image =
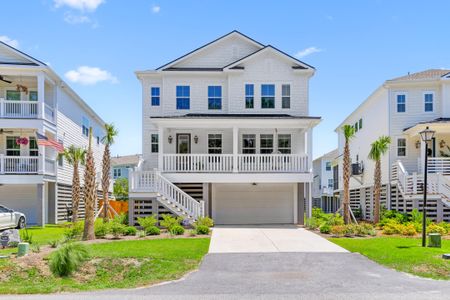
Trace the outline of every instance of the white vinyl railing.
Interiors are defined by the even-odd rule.
[[[205,206],[204,201],[197,201],[178,187],[169,181],[157,171],[134,171],[130,173],[130,190],[133,192],[153,192],[158,193],[168,200],[168,202],[173,202],[186,213],[196,219],[205,215]]]
[[[445,175],[450,175],[450,158],[448,157],[429,157],[428,160],[428,172],[431,173],[439,173]]]
[[[8,156],[0,155],[0,174],[37,174],[39,170],[39,157],[12,156]]]
[[[238,154],[237,161],[237,168],[239,172],[259,173],[278,173],[301,172],[308,172],[308,158],[306,155],[288,154]]]
[[[28,101],[0,100],[0,117],[13,118],[37,118],[39,109],[38,108],[38,102]]]
[[[163,171],[168,172],[233,172],[233,154],[163,154]]]

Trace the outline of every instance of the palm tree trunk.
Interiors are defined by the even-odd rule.
[[[377,160],[375,164],[374,181],[374,212],[373,214],[374,218],[374,222],[377,223],[380,221],[380,207],[381,187],[381,164],[380,160]]]
[[[110,173],[110,151],[109,146],[107,143],[105,146],[102,164],[103,164],[102,175],[102,185],[104,212],[103,210],[104,216],[104,220],[105,222],[109,221],[109,195]]]
[[[84,179],[84,187],[85,209],[85,224],[84,229],[83,240],[91,240],[95,239],[94,229],[95,215],[96,191],[96,186],[95,179],[96,175],[93,154],[91,145],[92,133],[92,127],[89,134],[89,145],[86,158],[86,165]]]
[[[343,191],[344,195],[343,196],[343,212],[344,220],[345,224],[349,224],[351,222],[350,215],[350,200],[349,198],[350,194],[349,190],[350,172],[350,154],[349,143],[350,142],[346,141],[344,149],[343,166],[343,185],[344,183]]]
[[[78,165],[78,161],[74,161],[73,166],[73,170],[72,191],[72,221],[73,223],[77,222],[78,218],[78,214],[80,197],[80,183]]]

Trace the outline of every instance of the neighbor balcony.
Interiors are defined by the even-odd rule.
[[[56,176],[56,161],[46,157],[38,156],[7,156],[0,153],[0,175],[45,175]]]

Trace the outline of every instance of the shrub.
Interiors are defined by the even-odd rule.
[[[125,227],[127,227],[124,224],[117,222],[113,220],[110,224],[110,232],[113,234],[114,238],[118,238],[120,236],[124,234]]]
[[[77,238],[81,237],[82,234],[84,229],[84,225],[83,222],[79,221],[70,225],[65,229],[64,233],[64,237],[68,240],[76,239]]]
[[[147,232],[148,228],[153,227],[156,225],[158,220],[157,219],[155,216],[151,215],[143,218],[138,218],[137,221],[142,228],[143,228],[145,232],[146,230]]]
[[[205,225],[199,225],[197,226],[196,226],[195,230],[196,234],[203,235],[208,235],[210,231],[209,227]]]
[[[306,227],[313,230],[317,229],[323,222],[323,220],[315,218],[307,218],[305,224]]]
[[[169,229],[169,232],[174,235],[180,235],[184,234],[185,229],[180,225],[175,225],[173,226]]]
[[[450,232],[450,223],[445,222],[441,222],[437,224],[439,226],[445,229],[446,230],[446,234],[449,234]]]
[[[148,228],[147,229],[145,232],[147,235],[159,235],[160,233],[160,229],[156,226],[152,226]]]
[[[330,233],[331,229],[331,226],[329,224],[325,223],[323,223],[319,228],[320,232],[326,234]]]
[[[332,226],[330,231],[333,235],[338,236],[342,236],[344,235],[344,231],[345,227],[344,225],[335,225],[337,226]]]
[[[94,224],[94,230],[96,239],[97,238],[104,238],[110,231],[110,224],[103,221],[103,219],[97,219]]]
[[[354,235],[359,236],[365,236],[369,235],[373,236],[377,234],[376,233],[375,229],[372,224],[366,223],[361,223],[356,225],[352,225],[352,227]]]
[[[212,219],[208,217],[199,217],[194,224],[194,227],[201,226],[213,227],[214,225],[214,223]]]
[[[113,221],[117,222],[124,225],[128,225],[128,214],[124,213],[123,213],[116,215],[113,219]]]
[[[357,225],[349,224],[345,225],[344,224],[344,228],[343,232],[344,236],[349,237],[350,237],[356,234],[357,230]]]
[[[137,232],[137,229],[133,226],[126,226],[124,229],[124,235],[131,236],[135,236]]]
[[[176,218],[169,214],[163,214],[160,216],[164,219],[161,221],[160,222],[161,226],[162,226],[168,229],[169,232],[171,232],[173,227],[178,226],[182,227],[180,225],[180,224],[183,219],[184,218],[178,217],[176,217]]]
[[[78,269],[81,264],[89,258],[89,254],[85,245],[78,243],[69,243],[64,245],[57,250],[51,254],[49,264],[50,269],[54,275],[64,277],[68,276]]]
[[[443,236],[443,234],[444,236],[447,232],[445,228],[440,226],[433,223],[427,226],[427,233],[438,233]]]
[[[30,234],[26,228],[25,229],[20,231],[20,238],[22,242],[25,242],[31,244],[29,245],[33,244],[33,236],[31,232]]]
[[[30,247],[31,251],[34,253],[39,253],[41,252],[40,245],[38,244],[32,244]]]
[[[397,222],[398,221],[392,220],[388,222],[383,226],[383,234],[388,235],[397,234],[401,234],[401,233],[403,230],[402,225]]]
[[[48,243],[51,248],[57,248],[60,244],[61,242],[58,240],[50,240],[52,241],[48,241],[50,242]]]
[[[404,225],[402,227],[402,235],[409,236],[414,236],[417,232],[415,227],[413,223],[408,223],[410,224]]]
[[[142,230],[138,230],[136,234],[137,236],[137,237],[141,238],[146,236],[146,232]]]
[[[192,229],[188,231],[189,236],[193,237],[197,235],[195,234],[197,234],[195,229]]]
[[[328,214],[327,217],[326,223],[331,226],[342,225],[344,225],[344,220],[342,216],[337,213],[335,214]]]

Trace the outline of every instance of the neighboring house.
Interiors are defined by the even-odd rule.
[[[203,215],[211,216],[219,224],[303,223],[305,202],[311,207],[312,156],[312,129],[320,122],[320,118],[309,116],[309,80],[314,74],[314,68],[269,45],[264,45],[238,32],[234,31],[154,70],[136,72],[143,88],[143,165],[140,171],[132,173],[130,180],[130,220],[136,219],[136,214],[157,213],[163,208],[186,217],[196,218]]]
[[[124,178],[128,179],[129,177],[129,173],[130,171],[140,167],[140,165],[142,162],[142,156],[137,154],[136,155],[120,156],[112,157],[111,160],[111,176],[114,180],[120,178]]]
[[[391,136],[392,141],[388,153],[382,157],[382,203],[385,207],[403,212],[409,212],[414,208],[422,210],[423,169],[425,144],[421,139],[419,132],[428,127],[437,132],[430,146],[431,150],[428,157],[429,171],[428,194],[428,215],[431,219],[450,221],[450,146],[450,70],[432,69],[388,80],[376,90],[353,112],[336,128],[339,138],[339,185],[336,190],[342,191],[342,157],[344,145],[344,139],[340,128],[346,123],[354,126],[356,133],[350,144],[350,148],[352,164],[352,175],[350,183],[350,193],[351,207],[355,210],[361,208],[364,218],[371,219],[373,203],[373,184],[374,162],[368,159],[371,143],[383,135]]]
[[[338,150],[337,149],[325,154],[318,158],[313,161],[313,186],[312,191],[313,203],[313,207],[320,207],[323,211],[328,213],[335,212],[339,209],[340,205],[339,198],[334,196],[334,192],[333,165],[333,161],[337,158],[338,154]]]
[[[66,204],[71,206],[71,189],[73,168],[63,159],[57,159],[58,152],[50,147],[38,146],[36,137],[38,133],[61,143],[66,147],[73,145],[87,147],[89,127],[93,127],[93,148],[97,171],[101,171],[101,159],[104,147],[100,141],[104,134],[104,122],[53,70],[44,63],[20,51],[0,42],[0,204],[25,213],[29,224],[58,223],[66,218]],[[83,167],[80,171],[81,180],[83,180]]]

